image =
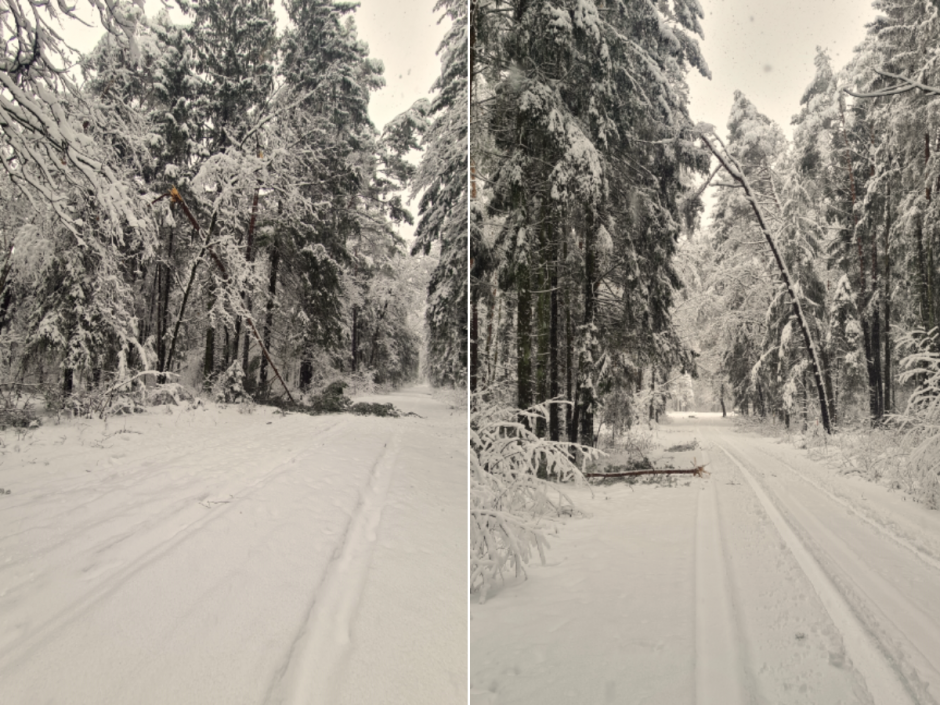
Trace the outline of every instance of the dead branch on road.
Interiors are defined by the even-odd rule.
[[[683,474],[690,474],[699,477],[703,477],[711,474],[705,470],[704,465],[686,469],[675,469],[671,468],[667,469],[644,469],[613,473],[584,473],[584,477],[589,478],[605,478],[628,477],[644,475],[660,475]]]

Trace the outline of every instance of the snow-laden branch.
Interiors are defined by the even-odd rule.
[[[907,77],[878,69],[874,69],[875,73],[883,77],[893,79],[899,82],[894,85],[880,90],[865,93],[860,93],[852,91],[847,88],[843,88],[844,92],[856,98],[871,98],[886,97],[906,93],[915,90],[921,90],[925,95],[932,96],[940,96],[940,88],[926,85]]]

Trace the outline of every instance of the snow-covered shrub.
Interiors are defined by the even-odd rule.
[[[40,424],[40,419],[32,405],[32,394],[24,393],[23,385],[11,384],[0,387],[0,430],[10,427],[19,428],[30,428]]]
[[[918,385],[909,399],[904,413],[896,417],[904,433],[904,446],[908,453],[900,472],[909,485],[908,489],[915,498],[932,508],[940,508],[940,354],[937,350],[938,329],[928,332],[920,330],[900,336],[899,345],[910,352],[900,361],[900,383],[914,381]]]
[[[222,403],[236,403],[250,399],[244,387],[245,375],[240,362],[235,360],[222,375],[215,386],[214,393],[215,400]]]
[[[483,602],[495,580],[507,569],[512,569],[515,575],[525,575],[525,565],[536,551],[544,563],[546,521],[562,515],[571,515],[575,510],[574,504],[557,483],[567,481],[582,482],[583,475],[571,458],[572,454],[586,461],[598,456],[599,451],[581,445],[543,440],[530,430],[540,419],[548,423],[547,405],[539,405],[526,411],[479,406],[470,414],[470,589]],[[540,479],[537,475],[540,470],[551,480]]]
[[[375,376],[373,371],[366,369],[356,372],[347,374],[344,379],[351,395],[370,395],[377,393],[377,386],[374,380]]]
[[[893,428],[872,428],[869,422],[850,428],[842,427],[831,440],[837,451],[835,461],[840,467],[840,471],[845,474],[857,474],[870,481],[879,482],[885,478],[892,479],[897,474],[899,463],[904,453],[900,445],[897,430]]]

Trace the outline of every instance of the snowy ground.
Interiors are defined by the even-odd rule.
[[[471,704],[598,703],[720,704],[753,703],[873,703],[885,705],[940,703],[940,515],[879,486],[842,476],[808,459],[805,452],[763,437],[734,431],[728,418],[700,413],[674,416],[657,433],[663,449],[697,440],[697,450],[658,454],[657,465],[691,466],[693,458],[712,474],[702,479],[680,476],[675,487],[641,484],[575,489],[572,496],[589,516],[568,520],[553,538],[547,566],[532,565],[528,580],[509,582],[482,605],[471,604]]]
[[[425,418],[282,415],[264,407],[246,415],[234,407],[156,409],[150,414],[99,421],[76,420],[23,433],[8,430],[0,433],[0,487],[12,491],[0,497],[0,701],[5,705],[37,703],[193,705],[275,703],[450,705],[466,702],[466,563],[455,558],[466,555],[466,413],[431,397],[426,387],[368,400],[388,402]]]

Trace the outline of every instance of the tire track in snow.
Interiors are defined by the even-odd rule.
[[[294,641],[283,669],[271,686],[265,702],[286,705],[329,705],[335,701],[334,693],[338,685],[337,681],[351,648],[351,627],[366,581],[381,518],[401,444],[401,431],[396,431],[371,470],[359,504],[351,517],[343,538],[326,570],[309,610],[306,622]]]
[[[848,512],[866,523],[883,536],[911,553],[927,565],[935,570],[940,571],[940,559],[904,538],[891,531],[885,526],[861,511],[859,507],[831,491],[827,487],[801,472],[788,462],[768,452],[762,448],[755,448],[764,455],[776,462],[788,468],[792,474],[819,491],[844,508]]]
[[[121,484],[98,493],[89,499],[72,505],[62,511],[51,511],[45,515],[48,524],[53,524],[73,515],[80,514],[109,499],[112,495],[119,496],[126,490],[125,486],[153,476],[157,469],[151,465],[142,465],[121,476]],[[195,454],[210,458],[222,451],[230,449],[224,441],[208,446],[204,443],[196,447],[190,446],[169,456],[161,456],[160,466],[172,465],[181,461],[191,461]],[[88,484],[87,480],[62,486],[58,485],[46,494],[28,496],[19,504],[34,504],[73,490],[86,488]],[[154,496],[145,496],[138,502],[122,505],[125,511],[138,511],[153,505],[160,505],[165,500],[165,492],[163,488]],[[335,428],[346,423],[347,419],[341,418],[330,425],[318,430],[312,440],[330,436]],[[111,520],[110,515],[103,520],[89,522],[77,527],[74,531],[82,533],[88,529],[92,529]],[[189,484],[179,484],[180,499],[188,499]],[[47,545],[44,550],[54,549],[64,542],[60,542]],[[12,538],[24,533],[20,531],[7,534],[4,538]],[[267,441],[262,437],[257,443],[264,445]]]
[[[144,551],[135,559],[113,573],[104,581],[96,584],[93,588],[34,628],[28,636],[0,646],[0,665],[5,665],[13,653],[13,660],[24,658],[35,644],[45,641],[64,625],[78,618],[120,588],[132,577],[156,561],[197,532],[232,511],[239,502],[286,472],[296,469],[294,457],[277,466],[233,495],[231,501],[225,504],[220,504],[194,521],[178,529],[169,537],[159,541]],[[342,428],[349,422],[344,418],[320,432],[316,438],[319,440]],[[172,514],[162,518],[161,523],[178,515]],[[126,536],[116,541],[125,540]]]
[[[745,679],[731,595],[726,556],[719,518],[717,491],[713,480],[706,483],[698,498],[696,521],[695,572],[695,675],[696,705],[745,705],[747,699],[744,687]]]
[[[871,632],[867,630],[850,605],[820,564],[799,538],[770,497],[746,467],[721,444],[716,445],[739,469],[768,516],[813,587],[833,623],[843,636],[845,650],[860,676],[865,682],[873,701],[879,705],[914,705],[917,701],[910,689],[910,685],[884,651],[882,646]]]
[[[777,503],[787,511],[791,525],[803,535],[802,541],[814,554],[826,558],[825,569],[883,652],[888,653],[918,701],[936,703],[936,698],[929,693],[929,684],[940,684],[940,625],[937,612],[931,614],[924,602],[924,595],[904,594],[893,581],[891,572],[878,568],[878,546],[868,542],[861,549],[822,521],[818,509],[814,512],[778,480],[774,480]],[[897,545],[909,549],[919,559],[920,577],[914,584],[939,584],[940,577],[927,557],[900,541],[892,541]],[[790,464],[759,448],[771,461],[802,477]],[[875,524],[873,528],[879,537],[892,538],[883,527]],[[848,515],[861,519],[858,513],[846,506]],[[820,491],[824,495],[844,506],[827,492]],[[807,482],[806,486],[815,488],[815,483]],[[762,484],[767,485],[771,482],[765,477]]]

